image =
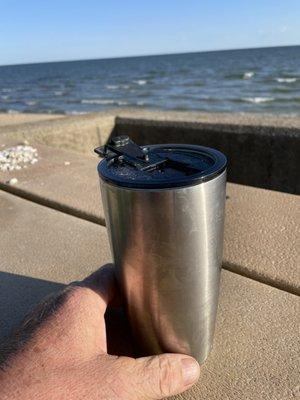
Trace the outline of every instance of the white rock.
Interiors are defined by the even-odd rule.
[[[35,164],[38,160],[38,154],[37,149],[30,146],[26,144],[22,145],[18,145],[10,148],[3,149],[5,150],[0,151],[0,171],[11,171],[15,169],[19,169],[24,168],[26,163]]]
[[[18,183],[18,179],[16,178],[11,178],[7,183],[10,185],[14,185]]]
[[[65,161],[64,164],[66,166],[70,165],[70,162],[69,161]]]

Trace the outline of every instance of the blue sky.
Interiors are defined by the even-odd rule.
[[[7,64],[79,59],[99,58],[137,55],[200,51],[220,49],[300,44],[300,0],[212,0],[208,1],[194,0],[109,0],[105,1],[101,0],[0,0],[0,65]]]

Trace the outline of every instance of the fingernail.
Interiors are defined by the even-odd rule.
[[[181,360],[183,373],[184,385],[186,386],[190,385],[194,383],[198,380],[200,371],[199,365],[195,359],[191,358],[185,358]]]

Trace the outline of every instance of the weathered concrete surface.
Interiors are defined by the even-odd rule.
[[[86,221],[36,204],[4,192],[0,190],[0,221],[1,225],[0,236],[0,328],[2,336],[16,323],[20,321],[27,310],[46,293],[52,291],[57,288],[57,284],[66,283],[80,279],[87,275],[109,260],[109,247],[104,227]]]
[[[227,271],[222,271],[222,279],[220,301],[214,348],[207,362],[202,368],[200,381],[193,390],[177,398],[214,400],[267,399],[295,399],[299,393],[299,361],[298,356],[300,349],[298,333],[300,309],[299,298],[290,294]],[[5,228],[0,230],[0,268],[1,272],[0,287],[0,327],[2,335],[20,320],[25,312],[46,293],[59,289],[61,283],[80,279],[109,259],[109,252],[105,229],[100,226],[41,206],[0,191],[0,222]]]
[[[122,119],[135,119],[139,124],[138,120],[144,120],[156,122],[164,121],[165,122],[181,122],[185,123],[194,122],[198,123],[203,122],[210,124],[227,125],[248,126],[259,127],[257,126],[270,127],[290,128],[299,129],[300,127],[300,117],[288,116],[279,116],[272,114],[250,113],[231,113],[224,112],[217,113],[213,112],[183,111],[149,110],[129,109],[120,109],[116,110],[116,117],[120,117]]]
[[[25,169],[7,172],[0,172],[0,188],[4,187],[8,190],[21,196],[63,211],[96,222],[104,223],[104,217],[101,200],[99,182],[97,171],[97,165],[100,159],[95,155],[86,155],[54,148],[34,143],[30,140],[29,144],[38,150],[39,161],[35,165],[30,165]],[[18,183],[13,186],[5,183],[14,177],[18,179]],[[5,146],[12,146],[19,143],[15,141],[7,141]]]
[[[22,140],[35,141],[42,144],[50,145],[57,148],[63,148],[82,153],[90,154],[93,148],[105,143],[111,132],[114,126],[115,114],[108,111],[106,112],[82,115],[78,116],[65,116],[64,118],[49,120],[16,124],[9,126],[0,126],[0,143],[5,143],[11,140]]]
[[[228,183],[227,191],[224,256],[223,261],[224,267],[294,293],[300,293],[300,280],[298,243],[299,239],[300,202],[298,196]],[[95,156],[80,155],[59,149],[55,149],[37,144],[38,151],[41,158],[38,163],[19,171],[0,173],[0,187],[17,194],[21,196],[94,222],[104,224],[104,215],[100,195],[98,176],[95,168],[99,159]],[[4,183],[13,177],[17,177],[18,183],[12,187]],[[64,161],[69,161],[71,165],[65,166]]]
[[[217,119],[186,118],[186,120],[178,119],[171,120],[167,119],[161,120],[151,118],[144,119],[117,117],[113,135],[126,134],[130,135],[133,140],[140,144],[173,143],[183,143],[196,144],[215,148],[223,152],[228,158],[228,180],[232,182],[291,193],[300,193],[300,182],[298,178],[297,166],[298,156],[300,149],[300,125],[299,121],[293,126],[278,126],[276,122],[270,125],[260,124],[258,119],[257,124],[244,122],[236,123],[221,122]],[[237,120],[242,121],[242,117]]]
[[[65,115],[53,114],[35,114],[27,113],[29,114],[18,113],[14,114],[0,113],[0,127],[11,125],[26,123],[31,122],[35,122],[45,120],[50,120],[54,119],[63,118],[65,117]]]
[[[227,184],[226,214],[224,242],[223,263],[225,267],[255,279],[262,281],[291,292],[300,294],[300,255],[299,251],[300,241],[300,196],[233,184]]]
[[[234,400],[249,399],[253,400],[296,399],[300,396],[299,374],[300,370],[299,356],[300,344],[299,334],[300,312],[300,298],[243,277],[223,270],[222,277],[220,300],[214,345],[211,355],[203,366],[199,383],[189,393],[176,397],[182,399],[205,399],[222,400],[227,399]]]

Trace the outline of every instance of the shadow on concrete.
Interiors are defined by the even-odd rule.
[[[66,285],[40,279],[23,276],[5,272],[0,272],[0,339],[2,339],[8,335],[23,319],[25,315],[29,311],[46,296],[63,288]]]
[[[5,340],[10,334],[22,321],[25,315],[29,312],[41,301],[48,295],[58,291],[65,287],[66,285],[45,280],[4,272],[0,272],[0,341]],[[132,356],[133,350],[129,325],[123,308],[109,308],[105,315],[107,332],[108,350],[109,354],[119,355]]]

